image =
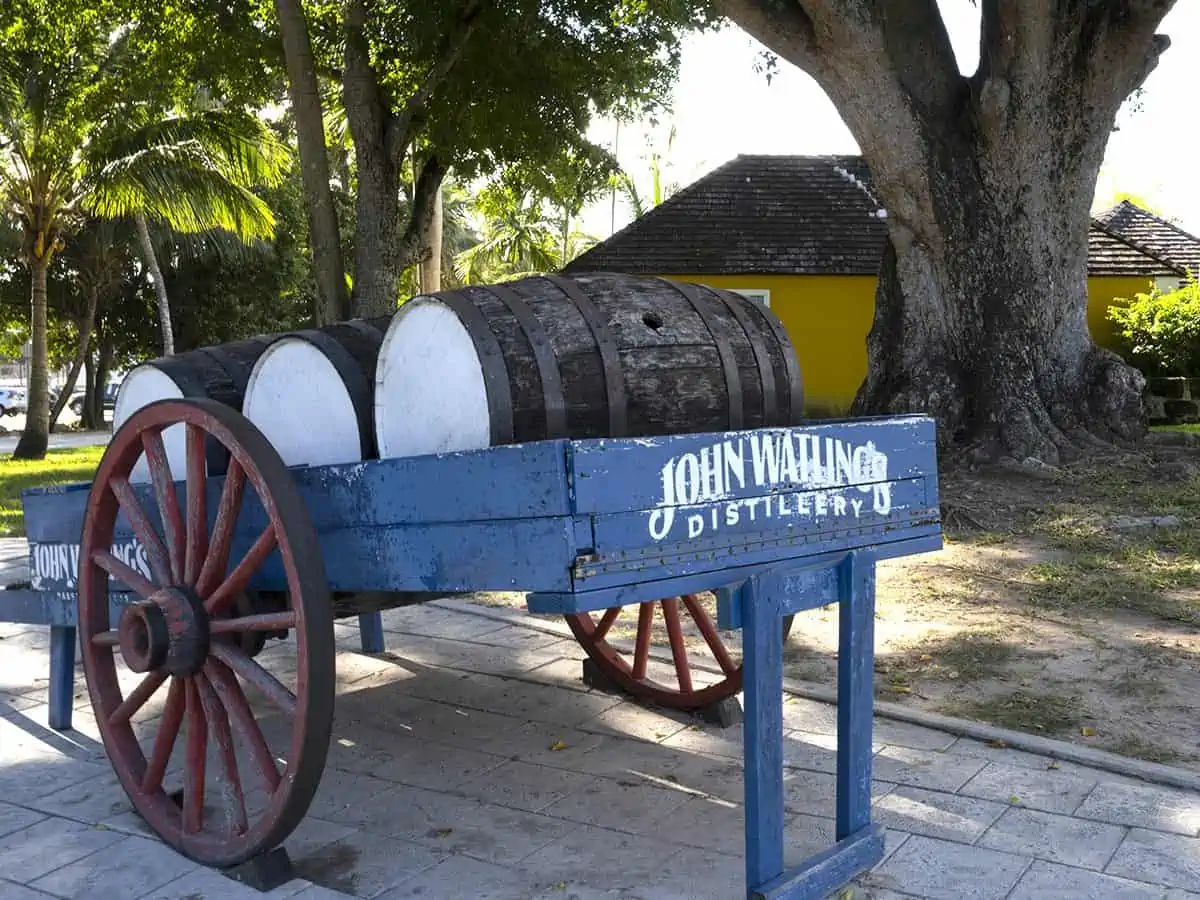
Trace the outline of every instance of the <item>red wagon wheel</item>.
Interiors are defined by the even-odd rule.
[[[281,843],[303,819],[321,778],[332,730],[335,658],[331,607],[315,530],[282,460],[262,434],[234,409],[209,400],[167,400],[142,408],[117,431],[98,468],[88,502],[80,553],[79,623],[87,684],[105,750],[135,809],[164,841],[196,862],[221,867],[236,865]],[[262,633],[293,633],[296,656],[295,688],[289,688],[255,659]],[[286,598],[268,611],[254,607],[247,589],[250,578],[278,553],[287,585]],[[255,492],[267,525],[235,564],[229,563],[246,485]],[[211,531],[207,514],[205,448],[213,440],[229,451],[230,459]],[[177,424],[186,430],[186,498],[181,507],[163,440],[164,430]],[[140,573],[112,551],[118,513],[131,527],[148,563]],[[143,455],[150,473],[154,499],[144,504],[129,477]],[[114,623],[110,618],[110,577],[136,594]],[[177,744],[182,744],[181,790],[168,791],[167,778]],[[284,736],[282,753],[274,753],[266,735]],[[132,675],[123,691],[118,659]],[[163,693],[166,699],[157,710],[150,701]]]
[[[597,618],[590,612],[567,615],[566,619],[575,637],[604,675],[629,693],[667,708],[682,710],[696,710],[735,695],[742,689],[743,671],[741,663],[734,660],[699,595],[689,594],[640,604],[636,606],[610,608]],[[650,650],[658,611],[663,622],[675,672],[675,685],[665,684],[649,676]],[[688,649],[682,612],[686,612],[707,649],[707,662],[710,667],[714,661],[721,673],[717,681],[700,687],[695,684],[694,672],[704,671],[693,666],[693,654]],[[637,609],[637,628],[632,654],[610,642],[614,626],[624,611]],[[783,622],[783,636],[785,641],[792,627],[793,616],[786,616]]]

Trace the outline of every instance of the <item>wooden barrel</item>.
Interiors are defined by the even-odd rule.
[[[240,411],[249,375],[258,357],[271,342],[274,336],[263,336],[190,351],[147,361],[132,369],[122,381],[114,404],[113,423],[114,431],[138,410],[157,400],[187,398],[211,398]],[[176,424],[163,432],[163,439],[172,473],[181,480],[185,472],[185,428]],[[209,441],[207,451],[209,474],[222,474],[227,468],[227,455],[215,441]],[[143,458],[130,475],[133,481],[148,481],[148,471]]]
[[[353,320],[318,329],[305,330],[279,335],[259,357],[250,374],[242,412],[264,433],[288,465],[323,465],[357,461],[376,457],[373,412],[376,360],[391,317],[364,320]]]
[[[376,378],[375,431],[380,457],[421,455],[557,437],[641,436],[789,425],[799,422],[804,411],[799,364],[783,325],[767,307],[733,292],[658,278],[600,273],[574,276],[538,276],[508,283],[418,296],[403,305],[392,320],[380,352]]]

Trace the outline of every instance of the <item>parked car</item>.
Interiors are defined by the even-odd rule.
[[[103,407],[106,412],[114,410],[115,402],[119,385],[115,383],[110,383],[105,387],[103,395]],[[68,404],[69,407],[76,416],[82,416],[85,397],[83,393],[79,393],[71,398]]]
[[[15,388],[6,388],[0,387],[0,416],[16,415],[27,411],[26,394],[24,390]]]

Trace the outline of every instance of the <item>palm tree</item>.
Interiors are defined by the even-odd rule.
[[[485,188],[477,198],[476,207],[483,217],[482,240],[459,254],[456,260],[456,274],[464,284],[481,283],[531,274],[558,271],[561,261],[557,223],[547,215],[542,197],[529,187],[517,186],[501,180]]]
[[[3,212],[16,221],[22,236],[21,258],[31,275],[31,358],[26,425],[13,458],[44,458],[48,442],[49,422],[46,283],[50,264],[85,216],[155,219],[185,233],[225,228],[244,236],[269,233],[274,224],[269,209],[248,187],[279,176],[281,156],[261,121],[234,111],[210,110],[190,115],[158,117],[155,110],[140,109],[121,94],[126,82],[118,78],[123,37],[109,38],[102,21],[82,15],[54,23],[54,32],[46,32],[47,24],[31,19],[4,34],[0,44],[0,196]],[[166,349],[170,348],[169,310],[164,292],[158,291]],[[151,249],[145,261],[151,272],[158,268]],[[157,291],[163,281],[154,276]]]
[[[98,218],[132,218],[136,227],[140,250],[155,291],[162,332],[164,356],[174,354],[169,302],[151,235],[150,219],[172,230],[192,234],[222,229],[247,242],[273,236],[275,223],[270,207],[250,189],[256,186],[278,186],[284,175],[285,151],[268,128],[256,117],[226,110],[212,109],[165,117],[133,127],[127,120],[108,134],[101,135],[88,159],[97,170],[84,170],[79,186],[80,206]]]

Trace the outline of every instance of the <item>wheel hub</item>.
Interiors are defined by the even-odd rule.
[[[185,677],[199,673],[209,654],[210,640],[209,617],[200,598],[192,591],[183,587],[169,587],[159,591],[146,600],[141,600],[128,604],[122,611],[118,626],[119,647],[125,663],[133,672],[144,672],[161,669],[174,676]]]

